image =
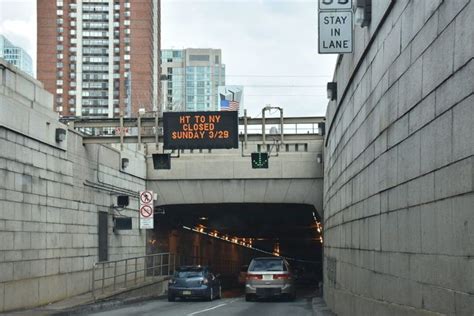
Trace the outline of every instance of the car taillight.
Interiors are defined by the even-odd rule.
[[[289,274],[274,274],[273,276],[273,280],[274,279],[286,280],[291,278]]]
[[[264,277],[262,275],[256,274],[248,274],[246,278],[248,280],[260,280]]]

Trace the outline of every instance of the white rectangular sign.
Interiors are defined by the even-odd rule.
[[[140,229],[154,229],[154,196],[153,191],[141,191],[140,194],[139,212],[140,222]]]
[[[319,54],[326,54],[352,53],[353,49],[353,20],[351,11],[319,11]]]
[[[140,229],[153,229],[154,227],[154,222],[153,218],[143,219],[145,218],[140,218]]]
[[[347,10],[352,8],[352,0],[319,0],[319,10],[337,10],[342,9]]]

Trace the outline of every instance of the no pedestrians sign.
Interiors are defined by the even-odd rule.
[[[140,205],[139,209],[140,225],[140,229],[154,229],[154,196],[153,191],[146,190],[148,191],[140,191]]]

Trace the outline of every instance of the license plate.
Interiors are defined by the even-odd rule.
[[[263,275],[263,280],[272,280],[273,279],[273,275]]]
[[[183,291],[183,293],[181,294],[186,295],[191,295],[191,291]]]

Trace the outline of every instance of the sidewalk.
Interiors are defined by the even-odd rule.
[[[91,292],[87,293],[43,306],[26,310],[21,310],[12,312],[0,313],[0,315],[29,315],[34,316],[57,315],[74,315],[87,314],[99,311],[103,309],[108,309],[120,306],[153,299],[164,296],[167,287],[166,284],[167,278],[161,278],[161,279],[125,288],[120,288],[114,291],[108,291],[97,296],[95,302]]]

